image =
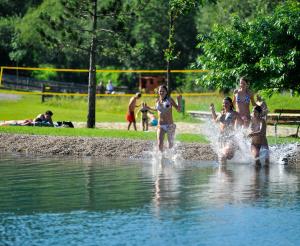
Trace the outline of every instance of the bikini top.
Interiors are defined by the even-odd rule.
[[[253,132],[257,132],[260,131],[261,127],[261,123],[257,123],[257,124],[252,123],[250,127]]]
[[[237,103],[244,103],[249,104],[250,102],[251,97],[250,99],[250,95],[247,94],[243,97],[239,96],[238,92],[236,95],[236,99]]]
[[[220,122],[227,126],[233,124],[234,122],[234,115],[233,111],[230,111],[226,113],[221,115],[220,118]]]
[[[170,98],[166,98],[165,101],[164,99],[162,103],[158,102],[160,101],[157,101],[156,106],[157,111],[161,112],[162,113],[166,112],[167,111],[171,110],[172,105],[169,99]]]
[[[144,110],[143,107],[140,111],[140,112],[145,113],[147,113],[149,110],[145,108]]]

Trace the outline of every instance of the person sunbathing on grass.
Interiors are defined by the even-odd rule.
[[[33,120],[30,119],[28,120],[23,121],[20,125],[27,126],[54,126],[52,119],[52,115],[53,115],[52,111],[49,110],[44,113],[45,114],[40,114]]]

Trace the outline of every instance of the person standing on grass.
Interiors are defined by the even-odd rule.
[[[126,118],[128,122],[128,129],[129,131],[132,123],[135,131],[137,130],[136,125],[135,112],[134,112],[136,107],[138,107],[141,105],[136,105],[137,101],[137,100],[141,98],[141,93],[137,92],[134,97],[131,97],[131,98],[128,105],[128,110],[126,116]]]
[[[148,131],[148,126],[149,122],[148,124],[149,119],[148,116],[148,112],[150,112],[150,109],[145,102],[143,102],[140,109],[137,114],[137,118],[138,117],[138,113],[141,113],[141,124],[143,131]]]

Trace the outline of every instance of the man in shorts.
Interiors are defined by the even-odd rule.
[[[138,99],[141,98],[141,93],[137,92],[133,98],[132,96],[129,102],[128,109],[127,115],[126,113],[126,118],[129,123],[128,124],[128,130],[130,130],[130,127],[133,122],[134,129],[137,130],[136,125],[135,114],[134,112],[135,108],[140,106],[141,105],[136,105]]]

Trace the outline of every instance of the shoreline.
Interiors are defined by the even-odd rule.
[[[48,156],[61,156],[84,157],[93,157],[117,159],[150,159],[155,153],[156,141],[115,138],[85,137],[55,136],[18,134],[0,133],[0,152],[31,154],[35,156],[39,155]],[[175,143],[174,152],[181,160],[198,161],[217,161],[218,159],[217,155],[209,144],[191,143]],[[293,166],[300,167],[300,144],[298,144],[295,152],[286,156],[283,160],[288,166]]]
[[[117,159],[122,158],[129,158],[140,159],[149,157],[149,153],[155,150],[156,141],[124,139],[118,138],[83,137],[57,136],[34,135],[18,134],[0,133],[0,152],[23,153],[27,154],[40,155],[63,156],[86,157],[91,156]],[[189,143],[181,143],[176,144],[175,151],[183,160],[199,160],[208,161],[217,160],[217,156],[213,151],[209,144]]]

